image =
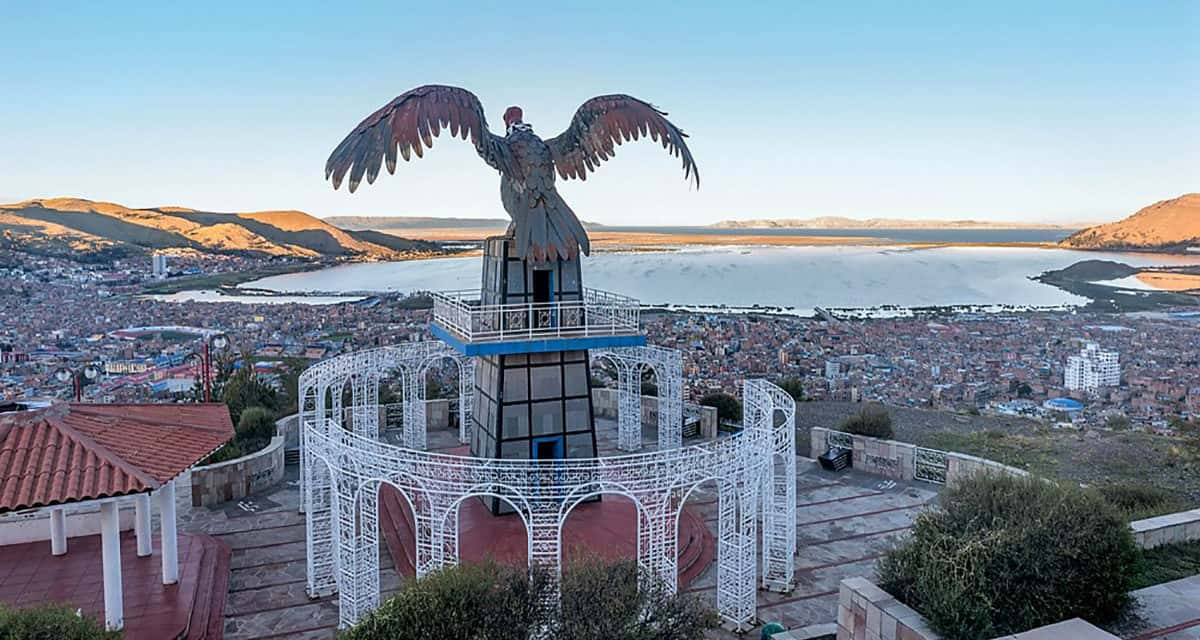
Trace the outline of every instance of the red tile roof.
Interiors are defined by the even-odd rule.
[[[75,404],[21,413],[0,414],[0,513],[151,491],[180,474],[233,437],[234,432],[227,408],[222,404]]]

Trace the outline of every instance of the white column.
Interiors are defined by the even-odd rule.
[[[166,585],[177,583],[179,573],[176,528],[175,489],[175,482],[173,480],[164,484],[158,491],[157,497],[159,504],[162,565],[162,582]]]
[[[142,493],[135,496],[135,530],[137,542],[137,557],[146,557],[152,554],[151,506],[149,493]]]
[[[101,523],[104,603],[105,607],[105,624],[107,630],[121,630],[123,626],[123,599],[120,549],[119,510],[116,501],[108,501],[101,504]]]
[[[50,528],[52,555],[57,556],[65,555],[67,551],[66,518],[64,508],[55,508],[50,510]]]

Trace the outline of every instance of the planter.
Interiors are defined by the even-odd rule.
[[[942,640],[941,636],[931,630],[926,619],[914,610],[900,602],[866,578],[859,577],[842,580],[839,587],[839,599],[837,613],[837,640],[848,640],[864,638],[884,640]],[[1039,640],[1049,638],[1070,638],[1074,640],[1119,640],[1114,636],[1080,619],[1072,619],[1013,635],[1003,636],[995,640]]]

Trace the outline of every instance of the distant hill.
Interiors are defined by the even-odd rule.
[[[491,219],[420,217],[376,216],[331,216],[323,219],[328,224],[347,230],[372,230],[383,231],[407,229],[443,229],[447,228],[480,229],[505,228],[509,223],[508,219]]]
[[[1173,199],[1157,202],[1138,211],[1121,221],[1087,228],[1072,235],[1061,242],[1062,246],[1080,249],[1114,249],[1138,251],[1183,252],[1193,247],[1200,247],[1200,193],[1189,193]]]
[[[1066,225],[1035,223],[1012,223],[971,220],[953,220],[949,221],[878,218],[862,219],[834,216],[826,216],[804,219],[780,219],[726,220],[708,226],[715,228],[742,229],[1068,229],[1077,228],[1083,225]]]
[[[368,230],[385,231],[433,229],[505,229],[510,224],[510,219],[490,218],[423,217],[395,216],[331,216],[323,219],[327,223],[342,229],[357,231]],[[605,227],[598,223],[583,221],[582,224],[588,229]]]
[[[98,256],[119,256],[163,249],[188,249],[218,253],[238,253],[297,258],[342,257],[376,259],[396,259],[413,252],[437,251],[437,246],[427,242],[340,229],[304,212],[296,211],[272,211],[241,213],[214,213],[179,207],[132,209],[118,204],[70,198],[32,200],[0,206],[0,246],[86,259]]]

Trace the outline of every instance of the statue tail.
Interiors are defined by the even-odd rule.
[[[512,194],[513,198],[504,198],[505,207],[513,220],[511,229],[515,242],[517,257],[543,262],[559,259],[568,260],[576,258],[581,251],[585,255],[590,254],[590,244],[585,230],[574,213],[555,190],[546,191],[527,188],[522,194]]]

